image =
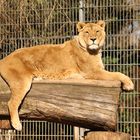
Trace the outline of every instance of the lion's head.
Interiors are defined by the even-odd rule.
[[[77,25],[78,30],[79,34],[78,37],[78,41],[80,45],[83,49],[87,50],[92,53],[98,52],[102,47],[105,41],[105,22],[101,20],[96,23],[87,23],[79,22]]]

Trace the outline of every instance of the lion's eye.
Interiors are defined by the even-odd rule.
[[[87,34],[89,34],[89,32],[87,31],[84,32]]]
[[[98,33],[100,31],[98,30],[95,32]]]

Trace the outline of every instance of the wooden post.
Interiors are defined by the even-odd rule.
[[[79,127],[74,127],[74,140],[79,140]]]
[[[107,81],[85,80],[42,80],[44,81],[33,82],[32,87],[21,107],[19,114],[20,114],[20,117],[28,119],[35,119],[51,121],[69,124],[82,127],[87,128],[94,130],[94,129],[105,130],[115,130],[117,121],[116,116],[117,118],[117,113],[119,101],[119,95],[121,91],[120,86],[121,86],[120,82],[116,81]],[[5,84],[0,83],[1,84],[0,93],[0,119],[4,116],[8,116],[8,112],[7,103],[9,99],[9,94],[10,92],[8,88]]]
[[[86,134],[88,135],[86,135],[84,140],[130,140],[130,135],[125,133],[117,132],[102,132],[98,131],[100,132],[90,132]]]

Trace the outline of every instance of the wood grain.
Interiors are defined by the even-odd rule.
[[[119,132],[104,132],[98,131],[100,132],[91,132],[87,133],[87,134],[84,139],[85,140],[130,140],[130,134]]]
[[[116,81],[105,81],[83,80],[76,80],[52,80],[34,81],[31,89],[24,101],[19,112],[20,117],[28,119],[35,119],[51,121],[64,123],[83,127],[92,129],[115,130],[116,124],[116,119],[119,101],[119,95],[121,91],[120,86],[121,86],[120,82]],[[1,82],[0,95],[0,118],[3,118],[4,116],[8,116],[7,101],[9,100],[10,92],[6,84]]]

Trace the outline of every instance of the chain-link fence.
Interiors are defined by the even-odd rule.
[[[140,0],[1,0],[0,3],[0,55],[1,59],[16,49],[23,47],[28,47],[39,44],[50,43],[62,43],[77,34],[76,25],[78,21],[90,22],[94,22],[101,19],[106,21],[106,35],[107,33],[106,42],[103,52],[103,60],[107,69],[110,71],[119,71],[124,73],[131,77],[135,85],[135,91],[130,93],[123,92],[120,99],[120,107],[118,117],[118,121],[117,130],[131,134],[133,140],[137,140],[140,139]],[[23,125],[26,122],[26,127],[25,131],[21,132],[12,131],[10,135],[14,135],[13,139],[18,139],[16,140],[25,139],[34,140],[36,139],[59,140],[61,135],[64,135],[60,138],[63,140],[67,139],[68,140],[74,139],[74,128],[68,125],[61,126],[61,130],[58,128],[59,124],[54,124],[52,123],[49,127],[48,122],[29,121],[23,121]],[[5,131],[1,131],[0,133],[3,137],[9,134]],[[51,127],[53,125],[56,127]]]

